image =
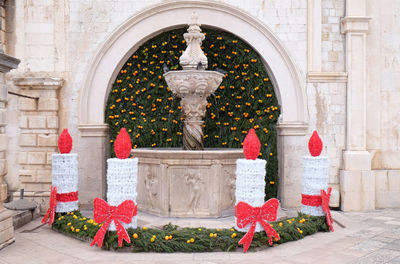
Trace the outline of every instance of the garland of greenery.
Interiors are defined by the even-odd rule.
[[[215,70],[219,68],[227,72],[223,81],[215,93],[209,97],[204,128],[204,147],[219,148],[240,148],[243,141],[249,129],[254,128],[262,144],[260,158],[267,160],[266,191],[266,199],[276,197],[278,181],[278,166],[276,132],[276,125],[280,112],[272,84],[260,57],[246,42],[227,32],[204,28],[206,38],[203,43],[203,49],[208,59],[208,70]],[[131,137],[134,148],[141,147],[182,147],[182,120],[180,101],[171,92],[162,76],[164,63],[171,70],[180,70],[179,57],[186,48],[186,44],[183,35],[187,29],[177,29],[160,34],[143,44],[126,62],[122,67],[113,85],[108,100],[105,113],[105,119],[110,128],[111,144],[115,140],[118,133],[122,127],[126,127]]]
[[[232,251],[243,246],[237,243],[245,234],[234,229],[212,229],[200,227],[198,228],[182,228],[169,224],[160,229],[152,229],[144,227],[127,230],[131,240],[131,244],[124,241],[122,249],[118,247],[118,237],[116,231],[107,231],[102,248],[108,250],[126,250],[134,252],[195,252],[218,251]],[[325,217],[320,217],[300,214],[296,217],[270,223],[280,236],[280,240],[272,242],[278,244],[301,239],[308,235],[321,231],[325,232],[330,231]],[[52,226],[52,228],[82,240],[92,240],[95,235],[101,226],[92,219],[83,217],[79,211],[76,211],[66,214],[57,213],[55,221]],[[268,238],[264,232],[259,232],[254,235],[250,248],[264,247],[268,245]]]

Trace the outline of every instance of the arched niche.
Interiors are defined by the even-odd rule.
[[[79,127],[80,133],[79,152],[82,162],[80,162],[80,179],[81,203],[90,205],[95,196],[105,196],[105,160],[108,153],[108,139],[107,126],[104,122],[104,109],[111,86],[120,68],[127,58],[131,54],[145,41],[167,29],[179,27],[188,23],[192,12],[196,12],[199,18],[199,22],[211,27],[219,28],[230,32],[247,41],[259,54],[263,59],[273,81],[281,108],[281,117],[278,127],[278,145],[280,149],[280,177],[281,181],[280,196],[283,202],[283,206],[290,207],[298,206],[300,200],[301,186],[297,180],[302,177],[298,172],[290,167],[287,150],[297,148],[299,143],[298,137],[305,134],[308,120],[306,98],[304,87],[305,83],[289,54],[270,29],[260,21],[247,13],[229,5],[210,1],[181,1],[177,2],[164,2],[150,7],[132,16],[112,32],[99,48],[92,60],[87,66],[86,78],[80,90],[79,103]],[[289,147],[292,143],[297,146]],[[86,159],[91,156],[90,162]]]

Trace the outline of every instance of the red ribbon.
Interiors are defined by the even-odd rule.
[[[248,252],[247,251],[252,241],[255,231],[257,221],[262,225],[266,233],[269,238],[269,244],[272,245],[272,237],[278,240],[280,239],[279,235],[270,225],[267,221],[275,221],[277,217],[277,213],[279,202],[277,199],[273,198],[264,203],[264,205],[260,207],[254,207],[244,202],[239,202],[235,207],[235,215],[237,219],[237,225],[239,228],[243,228],[249,224],[252,224],[249,230],[243,237],[239,242],[239,244],[243,244],[244,252]]]
[[[132,219],[137,213],[137,207],[132,200],[127,200],[123,202],[117,206],[111,206],[104,200],[99,198],[95,198],[94,203],[94,220],[98,223],[104,223],[96,234],[90,246],[97,244],[101,249],[103,243],[104,237],[108,228],[112,221],[114,221],[117,230],[118,238],[118,243],[119,247],[122,247],[123,240],[130,244],[130,239],[128,233],[120,222],[121,221],[125,223],[131,223]]]
[[[321,192],[322,204],[322,208],[325,213],[327,221],[327,223],[332,233],[334,231],[332,223],[332,218],[329,207],[329,202],[331,194],[331,186],[330,188],[329,186],[327,194],[322,188]]]
[[[51,190],[49,208],[46,213],[43,219],[42,218],[42,222],[44,225],[47,221],[47,219],[49,219],[49,223],[48,221],[49,226],[53,224],[54,223],[56,208],[58,202],[70,202],[77,201],[78,199],[78,191],[74,192],[66,193],[57,193],[57,187],[53,186],[52,185]]]
[[[302,199],[301,203],[304,205],[317,207],[321,205],[322,209],[326,216],[328,226],[332,232],[334,231],[332,223],[332,218],[329,207],[329,202],[331,194],[331,186],[330,188],[329,186],[327,194],[324,189],[320,190],[321,195],[308,195],[302,194]]]

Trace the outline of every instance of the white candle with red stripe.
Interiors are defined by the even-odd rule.
[[[250,129],[250,130],[243,143],[243,151],[246,159],[238,159],[236,163],[236,189],[235,193],[236,199],[235,205],[242,201],[245,202],[254,207],[259,207],[264,204],[265,190],[266,161],[261,159],[257,159],[260,152],[261,144],[256,134],[254,129]],[[235,229],[239,231],[246,232],[250,229],[250,224],[244,228],[238,228],[235,216]],[[265,229],[257,222],[255,231],[260,232]]]
[[[107,160],[107,202],[112,206],[117,206],[126,200],[131,200],[136,204],[137,193],[136,189],[137,185],[138,163],[138,158],[129,158],[132,146],[130,138],[125,128],[122,128],[114,143],[114,150],[117,158],[112,158]],[[126,228],[137,228],[137,216],[134,216],[129,224],[121,223]],[[115,224],[111,222],[109,229],[113,231],[116,230]]]
[[[305,214],[316,216],[324,216],[325,214],[322,208],[320,198],[321,200],[321,190],[327,190],[328,174],[328,167],[329,169],[328,157],[324,156],[320,156],[322,149],[323,145],[322,141],[318,135],[317,131],[314,131],[309,141],[308,145],[311,156],[303,156],[303,172],[302,199],[301,212]]]
[[[72,146],[72,139],[69,134],[67,129],[64,129],[59,138],[58,145],[61,154],[52,154],[52,185],[57,188],[57,199],[56,212],[70,212],[78,209],[78,155],[75,153],[70,153]]]

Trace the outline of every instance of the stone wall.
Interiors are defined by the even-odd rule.
[[[16,78],[14,81],[14,86],[20,94],[38,98],[34,99],[21,97],[18,98],[18,112],[19,130],[18,143],[19,147],[17,163],[13,165],[18,167],[18,176],[19,188],[25,189],[25,197],[33,200],[38,203],[40,211],[46,211],[52,178],[51,171],[51,160],[52,154],[57,152],[59,123],[58,118],[59,102],[58,98],[59,90],[63,84],[63,80],[54,78]],[[18,196],[18,192],[14,192],[14,196]]]
[[[14,26],[10,30],[18,41],[9,43],[16,55],[22,58],[23,63],[14,77],[20,77],[24,75],[35,77],[61,77],[67,80],[64,88],[60,90],[59,127],[68,127],[75,143],[77,140],[78,132],[77,125],[79,121],[78,113],[79,91],[82,86],[94,55],[109,34],[131,16],[160,1],[105,1],[100,5],[92,1],[70,1],[52,0],[50,1],[16,1],[15,14],[12,20]],[[264,22],[276,35],[295,62],[305,80],[307,71],[307,0],[292,1],[288,0],[244,1],[221,1],[246,11]],[[310,124],[307,138],[314,129],[323,130],[322,135],[326,147],[324,154],[329,156],[331,160],[330,178],[332,183],[336,183],[343,145],[343,114],[344,105],[343,84],[331,83],[309,84],[307,90]],[[338,44],[342,40],[338,32],[339,24],[337,20],[343,10],[343,0],[323,0],[322,4],[323,8],[330,9],[328,13],[321,11],[323,15],[322,23],[329,23],[322,29],[326,37],[323,41],[322,50],[322,65],[330,65],[322,68],[328,71],[338,71],[343,70],[344,66],[339,66],[343,59],[343,53]],[[21,185],[20,180],[28,177],[19,178],[22,162],[19,169],[13,169],[13,175],[8,176],[10,182],[14,182],[15,192]],[[297,168],[302,155],[307,155],[305,144],[303,149],[299,146],[298,157],[292,157],[298,163],[287,163],[288,170]],[[12,161],[18,160],[16,156],[24,156],[19,151],[25,152],[26,146],[22,146],[11,149]],[[14,121],[14,132],[24,134],[31,129],[22,127]],[[334,105],[324,108],[320,102],[330,102],[331,94],[335,94]],[[329,116],[329,124],[322,122],[323,118]],[[22,110],[22,117],[26,113]],[[31,151],[35,147],[29,146]],[[335,128],[335,133],[330,129]],[[330,57],[326,56],[330,51]]]
[[[345,56],[345,36],[341,31],[341,18],[345,16],[345,0],[247,0],[217,1],[225,3],[247,12],[261,21],[275,34],[280,42],[286,49],[300,71],[307,97],[308,117],[308,127],[304,141],[295,143],[290,139],[282,140],[295,144],[296,152],[287,155],[281,171],[296,171],[301,165],[301,155],[307,155],[306,141],[314,129],[318,130],[324,142],[323,154],[330,158],[329,182],[338,191],[339,185],[339,170],[343,168],[342,153],[346,146],[346,84],[347,78]],[[66,80],[64,87],[59,92],[58,127],[63,128],[68,127],[74,142],[78,142],[79,107],[80,93],[97,51],[103,46],[106,38],[131,16],[137,15],[153,5],[162,2],[158,0],[112,0],[99,2],[90,0],[29,0],[10,3],[8,7],[11,11],[7,18],[9,29],[7,48],[12,55],[22,59],[21,65],[9,79],[21,77],[54,78],[62,78]],[[367,105],[367,149],[373,156],[372,167],[378,169],[400,169],[398,141],[399,141],[400,108],[396,103],[400,99],[395,84],[399,82],[400,60],[398,56],[400,47],[398,38],[399,28],[393,11],[398,0],[391,0],[388,4],[367,0],[367,15],[372,17],[370,32],[367,37],[368,67],[366,78],[368,82]],[[49,129],[56,134],[57,129],[48,127],[34,128],[29,127],[29,123],[47,126],[48,119],[39,118],[43,114],[18,108],[18,100],[11,98],[9,106],[21,112],[21,120],[13,113],[9,113],[10,121],[9,127],[10,135],[9,163],[10,171],[6,178],[13,192],[25,184],[20,179],[33,179],[33,176],[20,177],[20,171],[36,166],[34,176],[38,177],[37,171],[50,169],[46,155],[44,163],[35,165],[25,163],[24,153],[32,152],[51,152],[54,146],[48,148],[39,146],[39,134]],[[35,146],[26,146],[19,143],[20,133],[23,140],[35,140]],[[300,184],[301,180],[297,177],[288,180],[293,185]],[[340,203],[337,194],[332,204],[336,206]],[[73,152],[78,150],[77,144],[73,145]],[[97,147],[103,146],[99,138]],[[88,166],[89,161],[85,160],[83,166]],[[92,127],[86,127],[88,131],[92,131]],[[347,0],[351,2],[362,1]]]

